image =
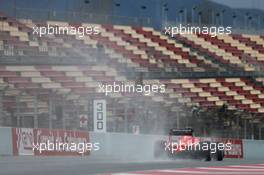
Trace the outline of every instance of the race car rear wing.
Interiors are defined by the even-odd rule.
[[[169,135],[174,136],[192,136],[193,134],[193,129],[189,128],[191,129],[170,129]]]

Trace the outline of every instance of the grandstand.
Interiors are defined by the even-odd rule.
[[[165,35],[163,31],[153,27],[121,25],[89,23],[74,23],[67,21],[45,20],[39,21],[28,18],[16,18],[0,13],[0,126],[47,128],[81,129],[79,123],[79,115],[85,113],[89,116],[88,121],[92,121],[92,103],[94,99],[107,99],[108,132],[132,132],[133,125],[139,125],[142,133],[161,133],[174,126],[193,126],[199,134],[204,136],[213,135],[226,137],[263,139],[264,133],[264,74],[264,36],[255,34],[244,34],[236,33],[229,35],[220,35],[213,37],[204,34],[176,35],[172,37]],[[98,91],[98,85],[115,82],[125,82],[129,84],[136,84],[139,78],[142,84],[164,84],[166,88],[166,93],[151,94],[147,96],[143,94],[115,93],[105,97],[104,93]],[[41,37],[34,35],[32,30],[33,26],[48,26],[46,25],[66,27],[79,26],[97,26],[101,29],[99,35],[86,35],[81,38],[74,35],[49,35]],[[93,130],[92,123],[88,122],[88,129]]]

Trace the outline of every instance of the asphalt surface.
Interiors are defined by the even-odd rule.
[[[226,159],[221,162],[213,161],[209,162],[194,160],[154,160],[146,160],[148,161],[138,160],[128,161],[124,160],[110,159],[104,158],[98,159],[86,157],[41,157],[21,156],[19,157],[0,157],[0,175],[80,175],[101,174],[123,172],[162,169],[172,169],[194,167],[222,166],[231,165],[253,164],[264,163],[264,159],[262,160],[244,160],[240,159],[236,160],[232,159]]]

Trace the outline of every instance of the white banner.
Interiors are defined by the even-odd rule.
[[[94,100],[93,106],[93,110],[94,126],[94,132],[106,132],[106,101],[104,100]]]
[[[33,133],[33,129],[27,128],[13,128],[13,143],[15,147],[14,148],[14,154],[17,155],[33,155],[33,139],[34,141]]]

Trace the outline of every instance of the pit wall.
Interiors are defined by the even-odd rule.
[[[97,158],[102,158],[107,157],[121,159],[133,159],[148,160],[153,159],[154,148],[154,144],[158,141],[167,139],[167,136],[151,135],[139,135],[120,133],[101,133],[87,132],[89,137],[89,141],[93,143],[100,143],[100,151],[92,151],[89,156]],[[0,127],[0,156],[11,156],[16,155],[13,148],[17,141],[13,139],[13,132],[18,129],[5,127]],[[244,159],[264,159],[264,140],[260,141],[256,140],[242,140],[242,154]],[[233,154],[237,154],[239,149],[234,150]]]

